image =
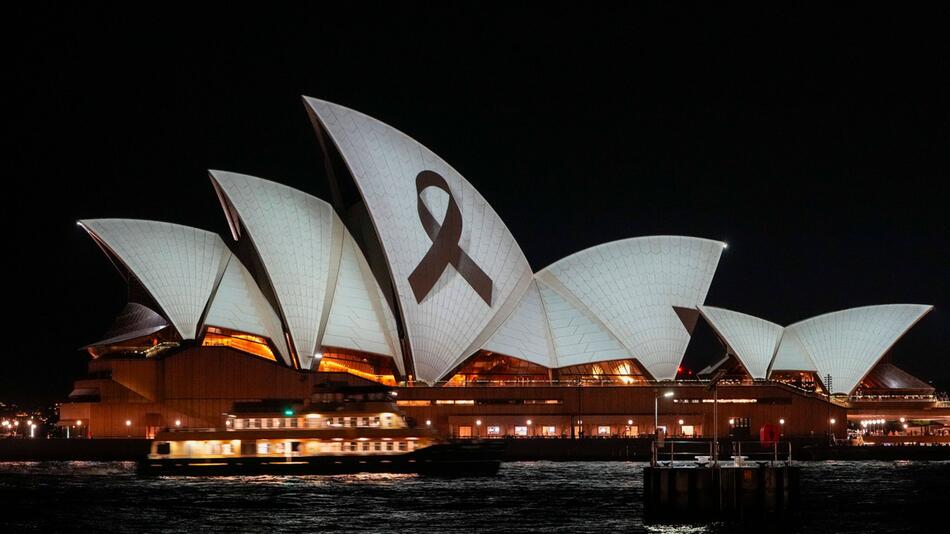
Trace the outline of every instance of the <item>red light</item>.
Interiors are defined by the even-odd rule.
[[[677,367],[677,371],[678,373],[682,372],[682,367],[680,366],[681,367]]]

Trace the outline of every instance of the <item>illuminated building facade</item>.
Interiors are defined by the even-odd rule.
[[[316,131],[332,190],[331,203],[273,181],[225,171],[210,170],[210,177],[232,232],[229,241],[211,232],[169,223],[123,219],[84,220],[79,223],[116,266],[129,287],[129,303],[102,340],[85,347],[92,357],[89,376],[78,381],[62,414],[65,426],[84,421],[88,436],[150,435],[174,421],[190,426],[216,427],[236,402],[303,399],[327,375],[398,386],[402,408],[417,421],[425,420],[454,435],[502,436],[637,435],[654,432],[652,415],[657,390],[676,389],[673,401],[664,403],[661,424],[673,435],[711,435],[711,393],[703,386],[673,382],[696,323],[702,318],[721,338],[727,356],[709,371],[725,370],[729,378],[720,390],[722,435],[783,419],[791,436],[836,431],[829,419],[847,420],[843,405],[828,403],[826,393],[847,395],[912,382],[896,371],[882,371],[879,363],[900,336],[930,310],[929,306],[895,305],[860,308],[821,316],[786,327],[704,303],[726,243],[681,235],[637,237],[593,246],[534,273],[504,222],[475,188],[445,161],[405,134],[364,114],[325,101],[304,98]],[[934,396],[913,382],[922,399]]]

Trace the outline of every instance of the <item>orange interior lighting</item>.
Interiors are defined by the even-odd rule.
[[[204,346],[224,346],[229,347],[272,361],[278,361],[267,342],[266,338],[249,334],[228,331],[217,327],[209,327],[201,345]]]

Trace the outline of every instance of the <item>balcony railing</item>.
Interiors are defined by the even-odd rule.
[[[665,440],[661,442],[654,440],[652,444],[651,465],[668,467],[681,466],[712,467],[718,465],[729,465],[740,466],[748,464],[760,464],[775,465],[781,463],[787,465],[792,462],[792,450],[791,443],[778,441],[767,443],[756,441],[731,441],[731,450],[722,451],[721,443],[711,440],[702,440],[680,441]]]

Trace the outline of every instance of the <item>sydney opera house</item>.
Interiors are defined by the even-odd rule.
[[[210,170],[210,179],[232,232],[230,237],[167,222],[121,219],[91,219],[78,222],[118,270],[128,287],[130,301],[101,339],[83,348],[91,355],[87,376],[77,380],[60,422],[87,437],[146,437],[165,427],[220,427],[242,402],[298,407],[327,379],[391,385],[405,414],[452,436],[632,436],[652,433],[658,425],[673,435],[698,436],[756,433],[763,424],[781,425],[786,435],[844,435],[849,422],[948,417],[950,411],[927,383],[892,365],[887,352],[932,307],[914,304],[889,304],[835,311],[785,326],[704,303],[726,243],[708,239],[676,236],[634,237],[581,250],[535,273],[509,229],[474,186],[434,153],[393,127],[351,109],[306,97],[305,105],[317,134],[332,195],[329,202],[270,180],[224,171]],[[700,378],[677,376],[692,333],[701,320],[712,328],[724,349]],[[703,377],[718,377],[716,396]]]

